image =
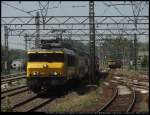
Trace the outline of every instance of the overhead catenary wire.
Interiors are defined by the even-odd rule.
[[[13,8],[18,10],[19,11],[26,13],[32,16],[35,16],[30,13],[26,11],[16,7],[11,5],[4,2],[1,3],[3,4]]]
[[[48,7],[53,9],[57,8],[55,7],[60,8],[61,5],[61,8],[79,8],[82,7],[80,8],[84,7],[88,7],[88,5],[72,5],[68,6],[70,5],[66,6],[68,5],[65,6],[65,4],[63,7],[62,3],[59,7],[59,3],[58,5],[53,7]],[[17,18],[21,18],[19,20],[21,21],[19,22],[23,23],[25,24],[20,24],[20,25],[25,26],[25,25],[29,25],[31,24],[23,21],[25,20],[20,20],[22,18],[27,18],[25,17],[15,17]],[[9,25],[9,21],[8,24],[7,22],[3,20],[3,16],[2,18],[2,22],[12,27],[14,26],[10,25]],[[118,24],[122,25],[120,24],[124,25],[124,23],[120,22],[122,23],[118,22],[119,23],[114,23],[113,25]],[[32,14],[30,13],[32,12],[28,11],[23,10],[22,12],[26,11],[24,12],[30,14],[28,13]],[[144,25],[145,24],[146,25],[147,24],[148,26],[149,23],[140,23]],[[76,24],[79,25],[84,25],[84,23],[78,23],[80,24]],[[103,24],[104,26],[104,23],[96,23],[99,25]],[[66,23],[67,26],[67,24],[73,26],[73,25],[71,22],[70,24]],[[69,27],[66,29],[71,29]],[[38,17],[41,18],[42,18],[42,16]],[[106,17],[104,16],[99,16],[102,17]],[[114,4],[110,6],[116,5]],[[47,17],[51,17],[53,16],[49,16]],[[127,25],[131,24],[129,23],[130,24],[125,24]],[[31,16],[29,17],[28,15],[29,19]],[[118,5],[120,4],[115,4]],[[112,28],[111,26],[110,29]],[[3,3],[5,3],[4,1]],[[37,10],[39,10],[38,8]],[[126,17],[125,15],[124,17]],[[139,15],[138,17],[140,17]],[[74,25],[76,25],[75,23]],[[117,29],[119,29],[118,27]],[[62,17],[63,19],[63,16]],[[88,26],[88,23],[87,24]]]

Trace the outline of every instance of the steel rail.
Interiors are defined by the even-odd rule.
[[[144,85],[140,83],[128,82],[128,85],[131,85],[137,87],[142,87],[140,88],[144,87],[142,88],[148,88],[149,86],[149,84],[146,84]],[[126,81],[122,80],[116,80],[116,81],[124,83],[126,83]]]
[[[133,98],[131,103],[128,108],[126,112],[130,112],[132,109],[135,103],[136,99],[135,91],[133,87],[133,89],[128,86],[126,87],[130,88],[133,94]]]
[[[17,87],[10,89],[1,91],[1,95],[2,94],[12,91],[26,87],[28,86],[24,85],[23,86]]]
[[[35,95],[33,95],[33,96],[27,99],[13,105],[12,109],[14,109],[21,106],[22,105],[27,103],[39,97],[39,94]]]
[[[111,99],[103,106],[96,112],[101,112],[105,110],[106,108],[107,110],[107,107],[111,106],[111,102],[112,104],[117,97],[118,95],[118,91],[119,90],[115,91],[115,93]],[[129,105],[126,111],[124,112],[130,112],[133,107],[135,103],[136,98],[135,94],[135,90],[126,85],[124,86],[126,86],[130,89],[133,95],[133,97],[132,101]]]
[[[132,87],[127,84],[124,84],[125,86],[129,88],[133,95],[133,98],[131,103],[127,109],[126,112],[130,112],[132,109],[135,103],[136,99],[136,94],[134,88],[130,88]],[[121,84],[123,83],[118,83]]]
[[[101,112],[109,106],[114,100],[116,98],[118,94],[118,90],[119,89],[115,88],[115,92],[111,99],[98,110],[97,112]]]
[[[20,79],[26,78],[26,75],[22,75],[24,76],[20,76],[9,78],[5,79],[1,79],[1,82],[2,84],[7,83]]]
[[[51,102],[56,99],[56,97],[52,97],[49,99],[47,99],[42,102],[44,103],[41,103],[41,104],[34,107],[29,110],[26,111],[28,112],[32,112],[37,110],[47,104]]]
[[[23,87],[25,88],[18,89],[13,92],[11,91],[10,93],[6,92],[9,94],[5,94],[5,92],[2,96],[1,94],[1,99],[4,99],[6,97],[13,96],[18,94],[29,90],[27,87]],[[19,90],[19,91],[18,92],[18,90]]]
[[[14,76],[22,75],[26,74],[26,72],[22,72],[20,73],[16,73],[4,75],[1,76],[1,79],[5,78],[3,79]]]

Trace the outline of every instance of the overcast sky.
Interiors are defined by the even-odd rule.
[[[49,4],[49,8],[47,14],[47,16],[87,16],[89,15],[89,2],[87,1],[83,2],[77,1],[79,2],[67,2],[69,1],[57,2],[51,1]],[[14,16],[31,16],[31,15],[35,16],[36,12],[35,10],[40,9],[39,4],[39,2],[23,2],[25,1],[21,2],[7,2],[3,1],[1,5],[2,5],[1,9],[2,17],[9,16],[9,17]],[[95,2],[95,15],[98,16],[107,16],[111,15],[118,16],[124,16],[128,15],[133,16],[133,13],[131,5],[126,5],[122,6],[118,5],[116,7],[112,6],[107,6],[114,3],[117,4],[123,3],[126,4],[130,2],[105,2],[99,1],[101,2],[96,1],[98,2]],[[9,47],[11,48],[24,49],[24,44],[23,37],[9,37]],[[142,12],[138,15],[144,15],[148,16],[149,14],[148,10],[149,8],[148,4],[144,6],[144,3],[142,7],[143,7]],[[139,42],[140,41],[148,42],[148,37],[144,36],[144,38],[139,38]],[[1,39],[2,43],[3,43],[4,35],[3,28],[2,26]],[[26,13],[23,11],[34,11],[30,14]],[[42,2],[43,7],[47,2]],[[15,9],[17,8],[22,9],[22,11]],[[81,7],[76,7],[78,6],[83,6]],[[15,8],[13,7],[17,7]]]

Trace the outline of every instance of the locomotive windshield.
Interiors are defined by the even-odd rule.
[[[35,53],[33,54],[28,54],[28,61],[33,62],[64,62],[64,54],[60,53]]]

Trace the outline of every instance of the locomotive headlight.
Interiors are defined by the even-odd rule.
[[[33,72],[33,75],[39,75],[39,72]]]
[[[46,64],[44,64],[43,67],[46,68],[49,66]]]
[[[59,73],[55,72],[54,71],[54,75],[57,75]]]
[[[33,75],[37,75],[37,73],[35,72],[33,72]]]

